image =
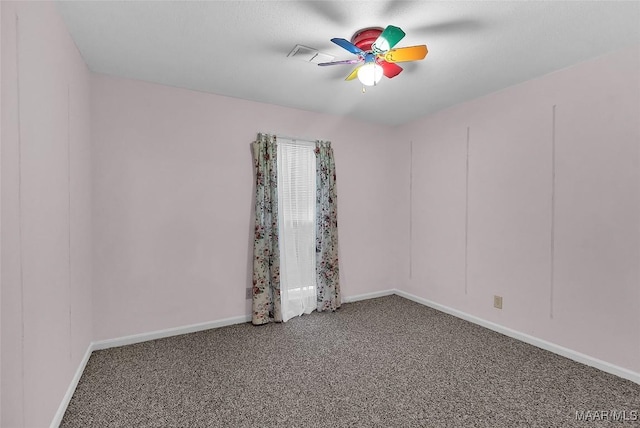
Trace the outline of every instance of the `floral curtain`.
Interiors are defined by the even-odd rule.
[[[274,321],[278,322],[282,321],[281,306],[280,276],[280,259],[278,237],[278,200],[277,177],[277,146],[276,135],[258,134],[257,139],[252,145],[256,185],[255,210],[255,234],[253,256],[253,287],[252,310],[252,324],[259,325]]]
[[[330,142],[317,141],[315,150],[316,156],[316,239],[316,265],[317,311],[334,311],[341,306],[339,279],[338,248],[337,211],[337,194],[335,166],[333,152]]]

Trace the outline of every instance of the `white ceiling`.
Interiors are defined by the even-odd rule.
[[[396,125],[609,52],[640,43],[640,2],[595,1],[439,1],[202,1],[57,1],[57,6],[89,68],[96,72],[318,112],[346,115],[364,120]],[[390,24],[401,27],[407,34],[397,47],[426,44],[430,52],[424,61],[400,64],[405,70],[396,78],[384,80],[363,94],[359,81],[343,81],[353,68],[349,65],[323,67],[286,56],[298,43],[342,59],[354,58],[351,54],[330,42],[333,37],[350,38],[357,29],[374,26],[384,27]]]

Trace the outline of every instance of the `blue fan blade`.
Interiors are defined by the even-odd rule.
[[[363,52],[362,50],[350,42],[345,39],[341,38],[335,38],[331,39],[331,41],[336,44],[348,51],[355,54],[362,54]]]
[[[346,60],[330,62],[320,63],[317,65],[322,66],[326,66],[344,64],[354,64],[358,63],[362,61],[362,59],[354,59],[350,60]]]

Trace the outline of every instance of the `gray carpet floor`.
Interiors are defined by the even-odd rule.
[[[260,326],[242,324],[95,352],[91,356],[60,427],[468,427],[585,427],[640,426],[640,421],[633,421],[633,411],[640,412],[640,385],[580,364],[397,296],[391,296],[347,304],[335,313],[312,313],[285,323]],[[624,422],[605,420],[576,421],[576,411],[626,411]]]

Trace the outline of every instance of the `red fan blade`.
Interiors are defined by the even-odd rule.
[[[396,76],[401,72],[403,71],[402,67],[394,63],[390,63],[379,59],[378,64],[382,66],[383,70],[383,74],[388,78],[392,78]]]

